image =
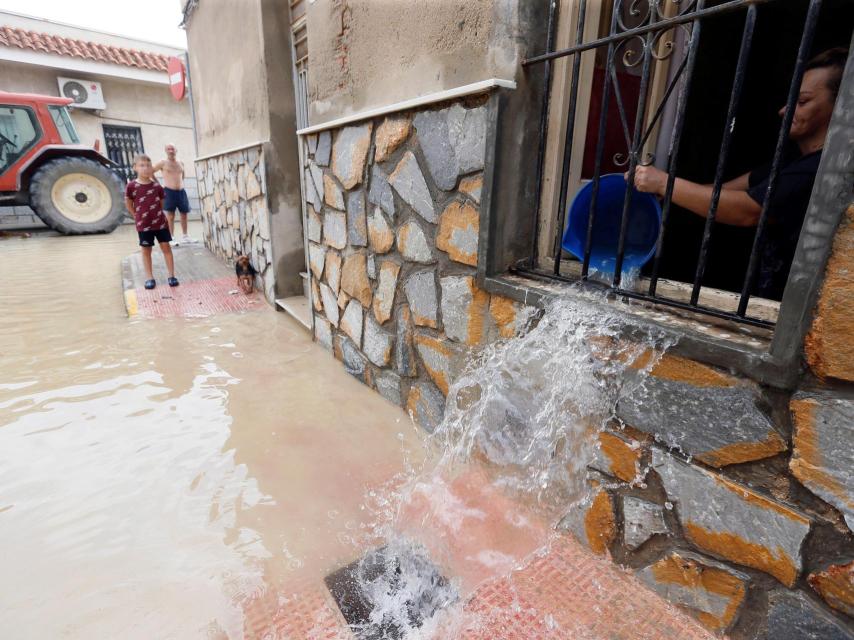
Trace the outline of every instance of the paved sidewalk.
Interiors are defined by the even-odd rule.
[[[158,247],[153,250],[153,271],[157,286],[152,290],[144,289],[145,276],[140,252],[136,251],[121,261],[122,284],[126,309],[129,317],[155,318],[172,317],[203,317],[224,312],[259,310],[268,307],[259,291],[247,296],[238,290],[234,271],[199,243],[173,247],[176,275],[180,283],[179,287],[169,287],[167,283],[168,274],[162,254]]]
[[[567,535],[549,534],[548,527],[498,492],[481,473],[474,472],[445,485],[447,491],[437,490],[433,482],[414,492],[418,497],[403,509],[405,535],[426,545],[433,559],[442,558],[443,575],[459,579],[467,596],[451,627],[444,625],[430,640],[712,640],[718,637],[704,629],[698,622],[645,587],[629,571],[623,570],[607,559],[593,555]],[[267,592],[244,604],[246,640],[356,640],[325,584],[320,580],[291,585],[284,593]],[[492,571],[493,578],[476,568],[475,549],[493,549],[498,559],[505,554],[530,558],[521,568]],[[470,514],[457,522],[425,516],[433,508],[442,508],[452,503],[454,514]],[[525,553],[535,551],[551,536],[551,541],[541,553]],[[508,519],[509,512],[524,517]]]

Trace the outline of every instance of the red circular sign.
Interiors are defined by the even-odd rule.
[[[179,57],[169,57],[167,69],[169,80],[170,90],[174,98],[179,101],[185,97],[186,91],[186,71],[183,62]]]

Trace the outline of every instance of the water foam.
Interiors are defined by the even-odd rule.
[[[354,628],[360,638],[452,638],[474,623],[462,613],[466,599],[480,583],[505,575],[547,549],[556,523],[587,498],[586,468],[594,456],[598,432],[614,420],[618,401],[642,383],[643,375],[624,375],[631,369],[648,368],[668,345],[663,334],[649,329],[629,340],[622,335],[626,317],[617,309],[604,305],[601,298],[578,289],[575,295],[557,300],[530,321],[530,330],[516,337],[486,346],[450,388],[444,420],[431,437],[439,454],[390,496],[372,496],[377,525],[371,532],[386,541],[388,578],[361,581],[358,586],[372,603],[370,632]],[[476,505],[485,504],[496,509],[508,536],[529,537],[510,551],[493,547],[503,542],[482,537],[482,545],[464,555],[471,567],[454,558],[476,537],[470,533],[488,525],[490,516]],[[453,568],[460,574],[437,582],[436,567]],[[374,554],[363,559],[363,575],[376,560]],[[538,536],[534,520],[547,523]],[[473,504],[465,501],[476,494]]]

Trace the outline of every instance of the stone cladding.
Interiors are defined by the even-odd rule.
[[[247,255],[258,273],[256,285],[265,295],[269,303],[273,303],[275,287],[269,215],[263,164],[263,152],[260,146],[256,146],[197,161],[196,168],[204,243],[214,254],[231,263],[240,255]]]
[[[668,353],[649,368],[643,358],[637,364],[638,390],[618,404],[612,426],[598,434],[598,449],[589,466],[590,493],[582,504],[573,504],[559,527],[593,551],[633,570],[641,581],[715,632],[738,638],[854,638],[854,392],[843,384],[854,380],[852,353],[854,208],[843,222],[805,353],[814,374],[803,390],[771,390],[745,377]],[[486,107],[469,101],[384,117],[306,137],[305,179],[316,340],[341,360],[347,371],[406,411],[429,432],[441,422],[449,388],[480,347],[523,332],[534,310],[476,286],[487,121]]]

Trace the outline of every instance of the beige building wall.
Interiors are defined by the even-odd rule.
[[[200,156],[208,156],[269,139],[269,105],[266,74],[264,67],[261,9],[258,0],[205,0],[194,10],[187,30],[188,48],[190,52],[190,72],[196,117]],[[290,68],[281,68],[280,73],[290,79]]]
[[[316,125],[352,114],[492,78],[514,80],[519,67],[518,47],[515,38],[519,30],[519,3],[509,0],[408,0],[404,3],[391,0],[315,0],[307,9],[309,54],[310,125]]]
[[[89,74],[72,74],[66,71],[10,62],[0,62],[0,85],[6,91],[35,93],[58,96],[57,76],[91,79],[101,83],[107,108],[99,112],[73,108],[71,114],[82,144],[94,145],[95,139],[100,140],[101,150],[105,151],[103,124],[140,127],[146,152],[157,160],[164,155],[163,149],[167,143],[173,143],[178,147],[179,157],[184,158],[188,176],[195,177],[195,169],[192,161],[195,155],[192,126],[192,116],[188,99],[178,103],[173,99],[167,85],[157,85],[126,81]]]

